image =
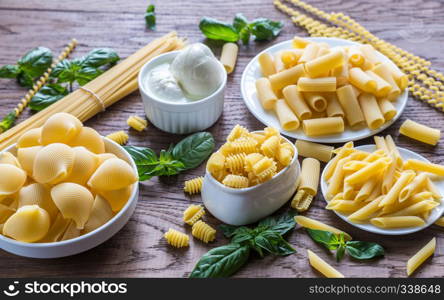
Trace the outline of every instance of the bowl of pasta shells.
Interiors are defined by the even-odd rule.
[[[281,136],[277,129],[268,127],[261,131],[250,132],[240,125],[236,125],[228,136],[226,141],[208,160],[201,193],[203,202],[207,209],[216,217],[227,224],[236,225],[243,225],[253,223],[264,217],[273,213],[289,200],[295,191],[300,172],[297,150],[293,143]]]
[[[0,245],[3,250],[22,256],[37,258],[53,258],[73,255],[90,249],[104,242],[118,232],[128,221],[134,211],[138,199],[137,169],[130,155],[118,144],[101,136],[93,129],[85,126],[75,117],[66,113],[57,113],[52,116],[39,128],[29,130],[20,137],[17,143],[6,148],[0,155],[0,230]]]

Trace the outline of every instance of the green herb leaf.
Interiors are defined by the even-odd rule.
[[[374,258],[380,256],[384,256],[384,248],[380,245],[376,243],[371,242],[355,241],[348,241],[346,244],[346,249],[348,254],[353,257],[360,260],[365,260]]]
[[[155,7],[154,5],[149,5],[147,8],[147,9],[144,16],[146,25],[146,27],[150,29],[151,30],[155,30],[156,26],[156,22]]]
[[[336,252],[336,260],[339,262],[343,257],[344,256],[346,247],[344,245],[340,245]]]
[[[199,27],[202,32],[207,38],[215,40],[220,40],[228,42],[235,42],[239,40],[239,35],[236,29],[233,25],[223,22],[216,20],[216,19],[204,17],[200,22]]]
[[[233,244],[230,244],[212,249],[204,255],[200,259],[191,273],[189,278],[204,278],[227,277],[233,274],[245,264],[249,258],[250,250],[249,246],[231,243]]]
[[[316,242],[322,245],[328,249],[331,250],[336,250],[340,245],[340,243],[337,235],[327,231],[311,229],[310,228],[306,228],[307,231],[312,239]]]
[[[81,67],[83,68],[79,69],[75,75],[75,79],[81,87],[82,86],[86,84],[92,80],[96,78],[104,72],[100,70],[100,69],[92,67]]]
[[[7,114],[0,123],[0,133],[5,131],[9,129],[13,126],[16,119],[16,115],[14,112],[10,112],[12,113]]]
[[[248,44],[250,40],[250,35],[251,35],[250,31],[248,27],[246,27],[240,31],[240,38],[242,42],[244,45],[248,45]]]
[[[6,65],[0,68],[0,78],[16,78],[20,72],[20,70],[18,66],[14,65]]]
[[[53,78],[57,78],[57,83],[62,83],[67,82],[72,83],[76,80],[77,76],[77,74],[80,70],[82,68],[80,60],[71,60],[65,59],[57,64],[53,69],[51,76]]]
[[[244,226],[243,226],[236,229],[232,238],[231,242],[234,243],[242,244],[247,241],[254,239],[256,234],[254,230]]]
[[[221,230],[225,237],[230,238],[235,234],[236,230],[239,227],[235,226],[226,224],[222,224],[220,225],[219,226],[220,231]]]
[[[194,134],[187,137],[181,141],[173,148],[172,153],[174,159],[181,161],[185,167],[185,169],[189,169],[194,168],[200,165],[204,160],[208,158],[213,151],[215,146],[215,142],[213,137],[210,133],[206,132],[199,132]]]
[[[116,52],[112,49],[108,48],[97,48],[99,49],[94,49],[91,51],[81,59],[81,65],[85,67],[91,67],[96,68],[107,65],[113,65],[118,62],[120,58]]]
[[[40,76],[51,66],[53,57],[50,49],[43,47],[36,47],[31,50],[24,55],[17,63],[20,69],[21,70],[32,78],[35,78]]]
[[[31,88],[33,85],[33,78],[29,75],[26,73],[22,71],[20,71],[17,77],[17,81],[19,85],[24,87]]]
[[[233,22],[233,27],[238,31],[236,32],[241,32],[242,29],[248,25],[248,21],[246,17],[241,13],[239,13],[235,15]]]
[[[271,216],[264,219],[258,223],[258,226],[265,226],[269,229],[277,232],[281,235],[284,235],[290,231],[294,228],[296,224],[294,218],[296,214],[294,211],[290,211],[277,216]]]
[[[256,19],[251,23],[249,25],[251,32],[255,37],[256,40],[259,41],[266,40],[270,40],[274,38],[279,34],[283,27],[283,23],[279,21],[274,21],[264,18],[259,18],[257,19]]]
[[[294,248],[286,241],[283,238],[278,232],[271,230],[265,230],[260,233],[254,238],[254,242],[257,246],[270,253],[279,256],[283,256],[292,254],[296,252]]]
[[[45,108],[61,99],[68,94],[68,90],[64,87],[58,84],[47,84],[40,89],[40,91],[35,94],[31,99],[29,106],[31,110],[38,111],[42,110]]]

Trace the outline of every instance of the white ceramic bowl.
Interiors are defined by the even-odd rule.
[[[157,56],[145,64],[140,71],[138,79],[139,88],[143,101],[146,115],[150,122],[160,129],[167,132],[177,134],[184,134],[204,130],[213,125],[222,114],[224,102],[224,93],[227,79],[225,69],[221,63],[218,64],[221,69],[224,73],[222,85],[213,93],[202,99],[185,103],[176,103],[165,101],[155,96],[146,85],[145,80],[150,70],[163,63],[171,62],[180,51],[173,51]]]
[[[255,56],[246,67],[242,75],[241,84],[241,91],[244,102],[251,113],[260,121],[267,126],[279,128],[281,133],[287,136],[308,141],[323,143],[341,143],[363,139],[376,134],[392,125],[401,115],[406,106],[408,95],[407,88],[393,103],[397,111],[397,113],[394,118],[384,124],[379,128],[375,130],[371,130],[367,127],[363,127],[352,129],[347,125],[343,133],[338,134],[310,137],[305,135],[301,125],[298,130],[292,131],[287,131],[283,130],[274,112],[265,110],[258,99],[255,86],[256,80],[262,77],[258,60],[258,57],[263,53],[268,53],[273,54],[279,51],[292,48],[292,41],[288,40],[277,44],[270,47]],[[339,46],[346,46],[360,44],[355,42],[337,38],[317,37],[309,37],[308,40],[318,42],[324,42],[328,44],[332,47]],[[379,52],[376,53],[382,61],[394,65],[391,60]]]
[[[95,247],[109,239],[114,235],[128,222],[134,211],[137,203],[139,190],[137,181],[133,186],[131,196],[125,205],[112,219],[102,226],[93,231],[73,239],[51,243],[27,243],[14,240],[0,234],[0,248],[6,251],[17,255],[34,258],[55,258],[73,255],[83,252]],[[137,173],[137,168],[131,156],[118,144],[106,138],[104,138],[106,152],[113,153],[118,157],[128,162]],[[15,143],[4,150],[16,154]]]
[[[424,225],[419,227],[399,228],[388,229],[380,228],[375,226],[370,223],[366,223],[360,224],[351,222],[346,215],[334,211],[338,216],[346,222],[358,228],[366,231],[384,235],[403,235],[412,233],[423,230],[431,225],[436,222],[438,218],[442,217],[444,210],[444,202],[441,202],[440,205],[433,209],[429,217]],[[411,159],[415,159],[426,162],[430,162],[422,156],[416,153],[406,149],[398,147],[399,152],[404,160]],[[331,163],[331,160],[326,166],[321,176],[321,188],[323,195],[324,199],[326,199],[326,193],[328,188],[327,183],[324,179],[325,171]],[[362,145],[354,147],[362,151],[371,152],[376,150],[376,145]],[[444,195],[444,180],[440,180],[438,181],[433,181],[438,190]]]
[[[297,150],[293,143],[284,138],[289,143],[293,146],[295,154],[289,166],[283,169],[271,179],[259,185],[242,189],[236,189],[225,186],[219,182],[207,171],[205,175],[201,194],[203,202],[208,211],[217,218],[225,223],[232,225],[244,225],[253,223],[273,213],[289,200],[296,190],[296,183],[300,173],[300,165],[297,158],[298,156]]]

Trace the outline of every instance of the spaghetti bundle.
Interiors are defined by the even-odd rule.
[[[72,114],[83,122],[90,118],[134,91],[138,88],[137,76],[142,66],[152,58],[163,53],[180,49],[184,46],[184,41],[177,36],[174,31],[164,36],[153,41],[123,61],[82,87],[45,109],[0,135],[0,151],[10,145],[14,144],[23,133],[31,129],[39,127],[52,115],[59,112],[64,112]]]

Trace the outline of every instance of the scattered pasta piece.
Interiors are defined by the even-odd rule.
[[[196,194],[201,192],[202,187],[204,178],[201,176],[199,177],[198,177],[185,181],[184,186],[184,191],[190,194]]]
[[[294,217],[295,221],[301,226],[307,228],[328,231],[335,234],[344,234],[344,238],[347,240],[351,240],[352,238],[349,234],[341,230],[334,227],[321,222],[304,216],[299,215]]]
[[[202,218],[202,217],[205,213],[205,210],[203,206],[199,205],[195,205],[191,204],[183,213],[183,221],[189,225],[194,225],[198,220]]]
[[[301,140],[297,140],[295,144],[296,147],[300,156],[307,157],[311,157],[317,159],[321,161],[326,162],[330,161],[331,158],[333,154],[333,151],[334,147],[315,143]]]
[[[435,145],[439,142],[441,135],[441,130],[433,128],[420,124],[409,119],[407,119],[401,126],[399,130],[400,133],[411,138],[431,145]]]
[[[120,145],[125,145],[128,141],[129,137],[128,136],[125,132],[121,130],[122,131],[117,131],[110,134],[106,136],[108,138],[112,140]]]
[[[215,240],[216,230],[209,225],[204,222],[200,220],[199,219],[192,227],[192,235],[202,241],[206,243],[211,242]]]
[[[144,119],[138,116],[130,116],[127,120],[127,124],[132,128],[140,132],[144,130],[148,125],[148,122]]]
[[[299,212],[307,211],[313,199],[313,198],[317,193],[319,183],[320,173],[320,162],[313,158],[305,158],[302,162],[302,169],[300,177],[300,182],[298,186],[298,191],[291,202],[291,206]]]
[[[225,43],[222,49],[221,57],[220,58],[220,62],[222,63],[228,74],[232,73],[235,67],[238,54],[238,48],[237,44],[233,43]]]
[[[410,276],[418,267],[422,265],[427,258],[434,254],[436,247],[436,238],[434,238],[428,243],[420,250],[413,256],[408,260],[407,265],[407,275]]]
[[[328,278],[344,278],[344,275],[339,272],[313,252],[309,250],[307,250],[309,262],[311,266]]]
[[[435,223],[435,224],[439,226],[444,227],[444,217],[442,217],[438,219]]]
[[[189,245],[189,236],[184,233],[178,231],[170,228],[164,235],[164,237],[170,245],[177,248],[188,247]]]

